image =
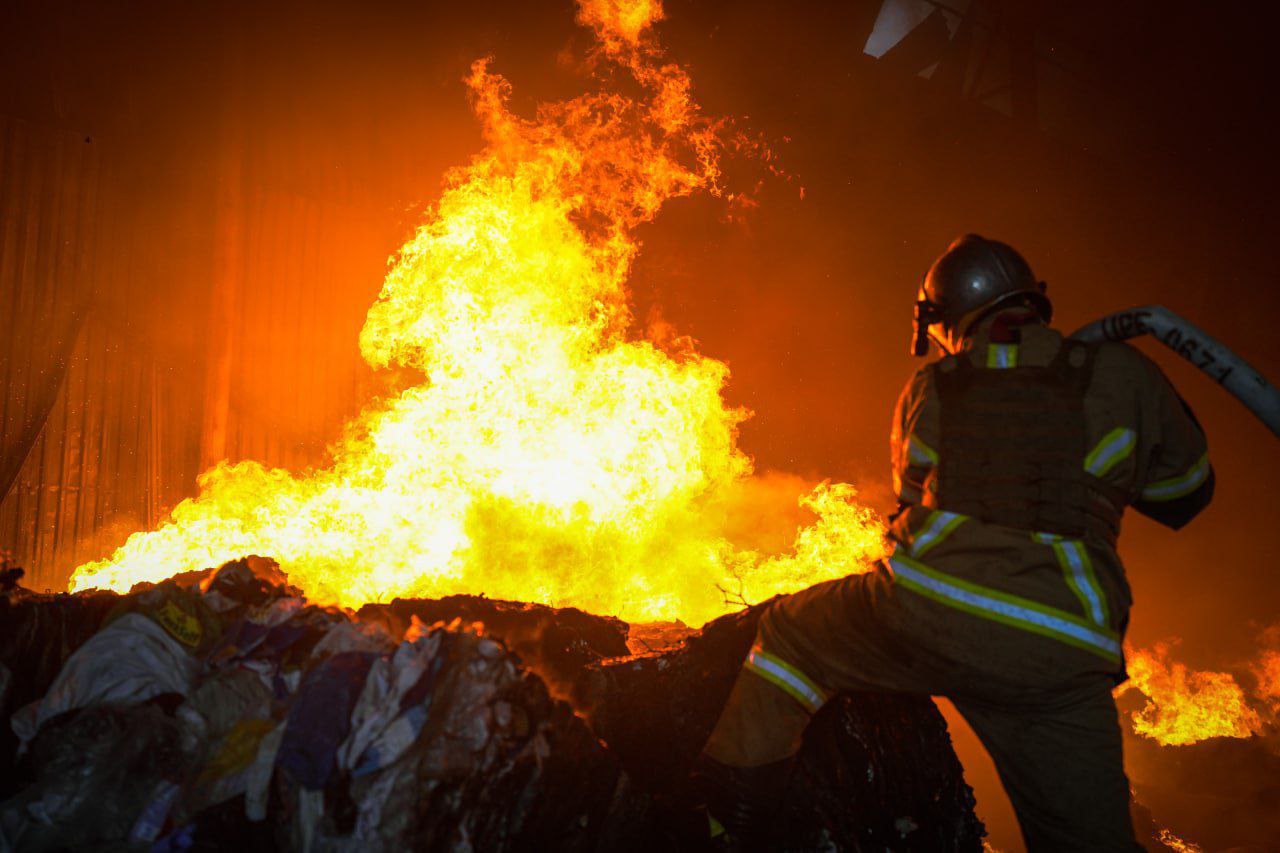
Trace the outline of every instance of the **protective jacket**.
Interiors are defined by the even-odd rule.
[[[1089,345],[1066,341],[1056,331],[1037,324],[1018,327],[992,340],[1001,327],[989,324],[971,338],[964,350],[920,369],[899,398],[892,429],[893,484],[903,507],[889,534],[898,546],[891,561],[895,583],[938,604],[1088,652],[1115,674],[1122,673],[1120,642],[1132,599],[1115,545],[1126,504],[1173,528],[1183,525],[1210,501],[1214,484],[1204,436],[1189,410],[1155,364],[1125,343]],[[1069,655],[1074,667],[1089,668],[1078,655]]]

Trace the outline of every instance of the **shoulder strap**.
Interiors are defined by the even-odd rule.
[[[1048,366],[1049,370],[1056,374],[1065,384],[1078,391],[1082,398],[1092,377],[1094,363],[1097,351],[1097,346],[1084,342],[1064,339],[1058,352]]]

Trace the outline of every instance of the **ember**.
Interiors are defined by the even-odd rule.
[[[532,121],[508,111],[510,84],[480,59],[466,80],[487,146],[469,165],[456,170],[427,220],[398,252],[360,336],[361,352],[370,365],[420,370],[422,383],[371,405],[344,432],[327,469],[293,473],[252,462],[223,463],[201,476],[201,494],[178,505],[159,530],[135,535],[109,558],[78,568],[71,589],[129,587],[253,553],[270,554],[313,601],[353,606],[394,597],[473,593],[579,607],[636,620],[680,619],[696,625],[729,609],[723,590],[750,602],[860,570],[881,552],[880,525],[847,485],[822,486],[802,501],[818,518],[797,534],[792,552],[766,556],[729,540],[725,530],[735,505],[752,489],[752,461],[736,447],[737,427],[748,414],[724,404],[725,364],[687,349],[671,354],[635,336],[626,278],[639,247],[634,232],[670,200],[700,191],[723,196],[719,159],[734,139],[726,123],[702,116],[684,69],[665,60],[651,30],[662,11],[656,0],[583,0],[578,19],[595,30],[599,68],[629,73],[643,93],[637,99],[607,90],[541,106]]]
[[[1184,841],[1171,831],[1167,829],[1161,829],[1159,836],[1159,841],[1166,847],[1171,850],[1181,853],[1202,853],[1202,848],[1195,844]]]

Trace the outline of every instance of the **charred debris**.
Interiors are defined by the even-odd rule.
[[[6,722],[0,740],[0,849],[251,850],[697,850],[705,822],[685,781],[690,766],[710,730],[753,638],[759,606],[724,616],[695,631],[641,629],[581,611],[463,596],[365,605],[356,613],[308,604],[267,559],[250,559],[117,593],[39,594],[23,589],[10,571],[0,592],[0,701]],[[982,850],[983,829],[941,716],[927,698],[860,694],[841,696],[824,707],[807,734],[800,768],[787,791],[785,817],[792,850]]]

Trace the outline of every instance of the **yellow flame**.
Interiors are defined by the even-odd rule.
[[[1133,715],[1133,728],[1136,733],[1153,739],[1163,745],[1189,745],[1212,737],[1248,738],[1260,732],[1263,726],[1260,716],[1248,703],[1243,689],[1229,672],[1191,671],[1185,664],[1171,660],[1169,643],[1157,643],[1151,650],[1127,649],[1126,662],[1131,681],[1122,690],[1132,686],[1147,696],[1147,705]]]
[[[752,463],[737,447],[737,428],[747,413],[727,407],[721,395],[729,374],[724,363],[687,351],[672,355],[634,335],[625,282],[638,248],[633,229],[654,217],[666,201],[700,191],[719,194],[719,157],[725,142],[725,126],[701,116],[684,69],[663,61],[650,30],[663,11],[655,0],[590,0],[580,6],[579,20],[595,28],[602,62],[629,71],[643,95],[633,98],[605,90],[542,106],[530,121],[507,109],[510,85],[479,60],[466,80],[486,145],[468,166],[451,172],[441,200],[395,258],[359,338],[362,355],[373,365],[421,370],[423,382],[372,406],[346,428],[329,467],[296,474],[250,461],[219,465],[201,476],[199,496],[180,503],[160,529],[131,536],[110,558],[78,568],[71,587],[121,589],[252,553],[271,555],[312,600],[353,606],[370,600],[466,592],[579,607],[635,620],[682,619],[695,625],[730,608],[739,596],[752,601],[862,569],[882,552],[881,526],[844,484],[820,487],[803,500],[818,520],[798,532],[792,552],[767,557],[729,541],[733,512],[753,486]]]
[[[585,0],[579,4],[578,22],[595,29],[606,49],[618,49],[625,45],[633,48],[640,45],[641,39],[655,22],[663,19],[663,9],[659,0]]]
[[[1170,830],[1166,828],[1162,828],[1159,833],[1159,841],[1168,849],[1182,853],[1203,853],[1203,848],[1193,842],[1189,842],[1182,839]]]

